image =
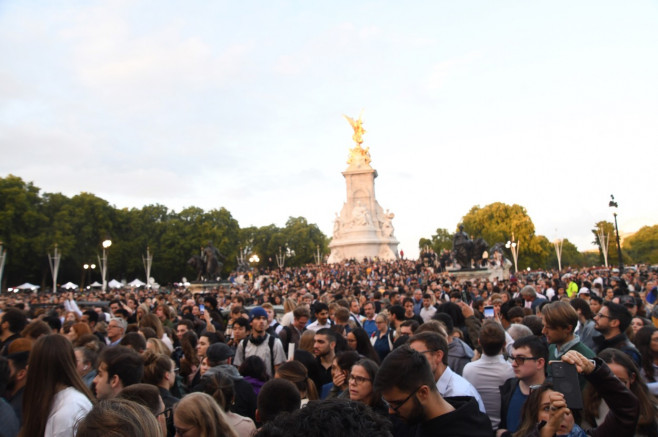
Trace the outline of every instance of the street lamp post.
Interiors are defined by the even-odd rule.
[[[556,239],[554,242],[555,249],[557,257],[558,263],[558,271],[562,271],[561,264],[561,257],[562,253],[563,241],[562,239]]]
[[[146,277],[147,289],[151,287],[150,280],[150,275],[152,264],[153,256],[154,255],[150,253],[149,247],[147,245],[146,257],[141,257],[143,258],[143,262],[146,274]]]
[[[53,293],[57,293],[57,280],[61,257],[61,253],[59,252],[57,244],[55,244],[54,251],[54,255],[48,254],[49,263],[51,271],[53,282]]]
[[[604,260],[604,264],[607,269],[608,266],[608,257],[609,237],[609,233],[605,233],[602,225],[597,232],[597,236],[599,240]]]
[[[102,254],[102,258],[100,257],[98,258],[101,271],[102,279],[102,290],[104,294],[107,289],[107,249],[112,245],[112,241],[108,238],[102,242],[103,251]]]
[[[619,263],[619,273],[621,276],[624,272],[621,247],[617,221],[617,213],[613,212],[615,226],[616,238],[617,247]],[[614,199],[614,195],[611,195],[611,199],[609,203],[609,207],[614,208],[618,208],[618,203]]]
[[[278,255],[275,255],[277,266],[282,270],[285,265],[285,254],[282,253],[282,249],[280,246],[279,249]]]
[[[322,259],[320,251],[319,245],[316,245],[316,254],[314,254],[315,261],[318,265],[322,264]]]
[[[3,244],[4,243],[0,242],[0,293],[2,290],[2,280],[5,263],[7,254],[7,251],[3,248]]]
[[[518,260],[519,242],[515,240],[514,233],[512,233],[512,239],[506,243],[505,247],[511,250],[513,258],[514,263],[515,273],[518,273]]]
[[[83,266],[84,271],[82,280],[80,290],[84,290],[84,284],[85,276],[87,276],[87,281],[90,285],[91,283],[91,271],[93,271],[96,267],[96,265],[92,263],[91,264],[85,263]]]

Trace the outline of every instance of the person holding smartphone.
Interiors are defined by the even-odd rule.
[[[552,437],[557,435],[602,437],[606,436],[623,437],[630,437],[634,435],[639,414],[639,402],[629,389],[617,378],[604,361],[598,358],[589,359],[575,350],[570,350],[561,356],[561,361],[567,364],[574,365],[578,373],[582,375],[587,379],[609,406],[610,412],[600,426],[583,431],[575,422],[573,415],[567,403],[563,394],[554,390],[550,382],[546,382],[533,390],[522,408],[521,415],[524,419],[514,437],[528,436],[533,437]]]

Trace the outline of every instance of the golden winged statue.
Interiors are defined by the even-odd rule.
[[[345,118],[351,125],[354,131],[353,139],[359,147],[360,147],[363,142],[362,135],[366,132],[363,128],[362,123],[362,113],[361,113],[358,120],[355,120],[348,116],[343,114]]]

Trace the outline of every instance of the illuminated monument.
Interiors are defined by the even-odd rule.
[[[362,126],[361,116],[357,121],[345,116],[350,123],[354,131],[353,139],[357,145],[349,151],[348,168],[342,173],[346,181],[347,199],[342,208],[340,215],[336,214],[334,225],[332,242],[328,245],[331,250],[328,262],[334,263],[353,258],[359,260],[365,258],[378,258],[384,260],[394,260],[399,258],[397,247],[399,243],[395,237],[392,222],[394,214],[383,210],[376,200],[374,186],[374,180],[377,176],[377,171],[370,166],[371,159],[368,148],[362,148],[364,130]]]

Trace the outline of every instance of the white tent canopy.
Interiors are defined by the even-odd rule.
[[[141,287],[146,285],[147,284],[138,279],[136,279],[127,284],[127,285],[131,287]]]
[[[109,280],[108,286],[111,288],[119,288],[123,287],[123,284],[120,282],[114,279],[113,278],[110,282]]]
[[[67,282],[61,286],[61,288],[68,289],[77,289],[78,287],[78,285],[71,282]]]
[[[14,288],[22,290],[28,289],[32,289],[32,290],[40,288],[40,286],[35,285],[28,282],[25,283]]]
[[[93,283],[88,286],[92,287],[102,287],[102,284],[96,281],[93,282]]]

